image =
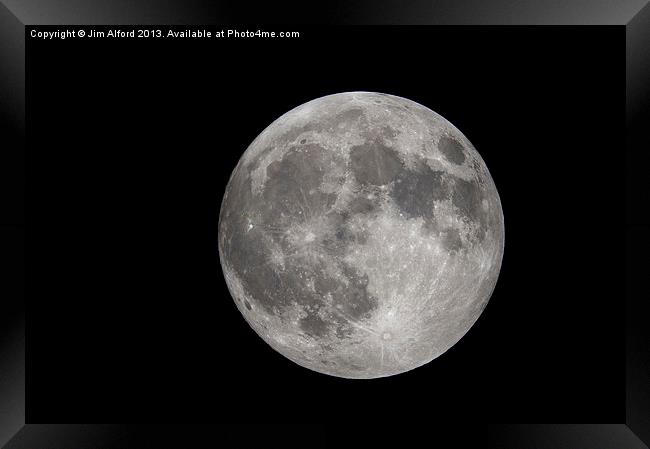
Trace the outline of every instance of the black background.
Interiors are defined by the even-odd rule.
[[[28,204],[27,337],[27,422],[210,421],[225,412],[230,417],[313,419],[339,413],[376,413],[407,417],[415,402],[426,406],[427,416],[512,422],[619,422],[624,420],[623,250],[621,141],[624,125],[624,29],[590,28],[299,28],[303,35],[295,40],[189,41],[101,40],[27,41]],[[484,158],[500,193],[506,221],[506,248],[500,278],[488,307],[469,333],[444,355],[425,366],[399,376],[369,381],[337,379],[303,369],[274,352],[246,325],[229,296],[220,271],[217,249],[217,221],[221,197],[230,173],[246,146],[273,120],[291,108],[319,96],[349,90],[379,91],[411,98],[446,117],[469,138]]]

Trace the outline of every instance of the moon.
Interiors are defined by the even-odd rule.
[[[219,255],[225,281],[239,311],[255,332],[275,350],[302,367],[329,375],[354,379],[368,379],[395,375],[417,368],[440,356],[462,338],[482,313],[494,289],[499,274],[504,248],[504,220],[499,195],[486,165],[469,140],[446,119],[418,103],[398,96],[369,92],[346,92],[318,98],[296,107],[270,124],[247,148],[231,175],[222,202],[218,227]]]

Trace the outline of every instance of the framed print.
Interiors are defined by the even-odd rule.
[[[23,3],[2,8],[3,118],[7,130],[3,164],[3,245],[7,258],[8,309],[3,319],[3,443],[9,448],[247,446],[257,437],[271,447],[288,436],[327,447],[339,444],[331,423],[351,429],[360,443],[382,433],[375,429],[385,419],[399,436],[410,426],[431,426],[433,444],[479,447],[643,448],[650,441],[646,272],[648,183],[645,173],[648,143],[648,6],[621,2],[621,11],[576,3],[562,8],[459,4],[331,8],[317,17],[297,7],[181,4],[169,0],[158,7],[79,4],[78,9]]]

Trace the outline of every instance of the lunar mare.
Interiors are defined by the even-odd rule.
[[[321,373],[348,378],[374,378],[398,374],[428,363],[454,345],[472,326],[486,306],[497,281],[504,248],[504,222],[499,196],[484,161],[466,137],[447,120],[424,106],[402,97],[370,92],[349,92],[319,98],[292,109],[272,123],[249,145],[232,174],[222,202],[218,230],[220,260],[228,288],[245,320],[270,346],[299,365]]]

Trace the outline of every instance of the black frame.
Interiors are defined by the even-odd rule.
[[[403,11],[397,1],[381,9],[365,6],[332,8],[322,15],[298,18],[294,9],[273,8],[251,9],[240,6],[219,6],[200,1],[182,2],[167,0],[156,6],[125,7],[126,1],[114,1],[110,7],[100,7],[101,1],[69,0],[66,9],[59,3],[41,4],[35,0],[7,1],[9,8],[0,5],[0,117],[4,143],[0,158],[2,206],[0,210],[0,241],[8,262],[2,285],[6,304],[1,317],[0,366],[0,446],[16,436],[6,447],[92,447],[101,442],[101,447],[131,447],[153,442],[162,429],[155,426],[25,424],[24,240],[25,140],[25,24],[113,23],[237,23],[234,18],[245,12],[247,22],[277,23],[291,21],[306,23],[439,24],[571,24],[624,26],[626,30],[626,262],[626,422],[614,424],[493,424],[484,429],[485,442],[496,447],[559,447],[602,447],[641,448],[650,443],[650,386],[648,382],[650,361],[650,340],[645,320],[648,315],[648,288],[644,281],[648,266],[647,255],[650,248],[650,219],[647,206],[650,202],[650,188],[647,173],[648,154],[643,150],[650,148],[650,88],[647,81],[650,77],[650,6],[638,1],[620,1],[608,9],[599,2],[564,2],[564,6],[550,5],[543,2],[519,2],[516,11],[510,2],[494,1],[487,4],[473,1],[439,2],[435,7],[419,1]],[[187,444],[189,439],[198,443],[208,436],[201,428],[181,426],[171,429],[165,425],[165,439],[158,436],[160,442]]]

